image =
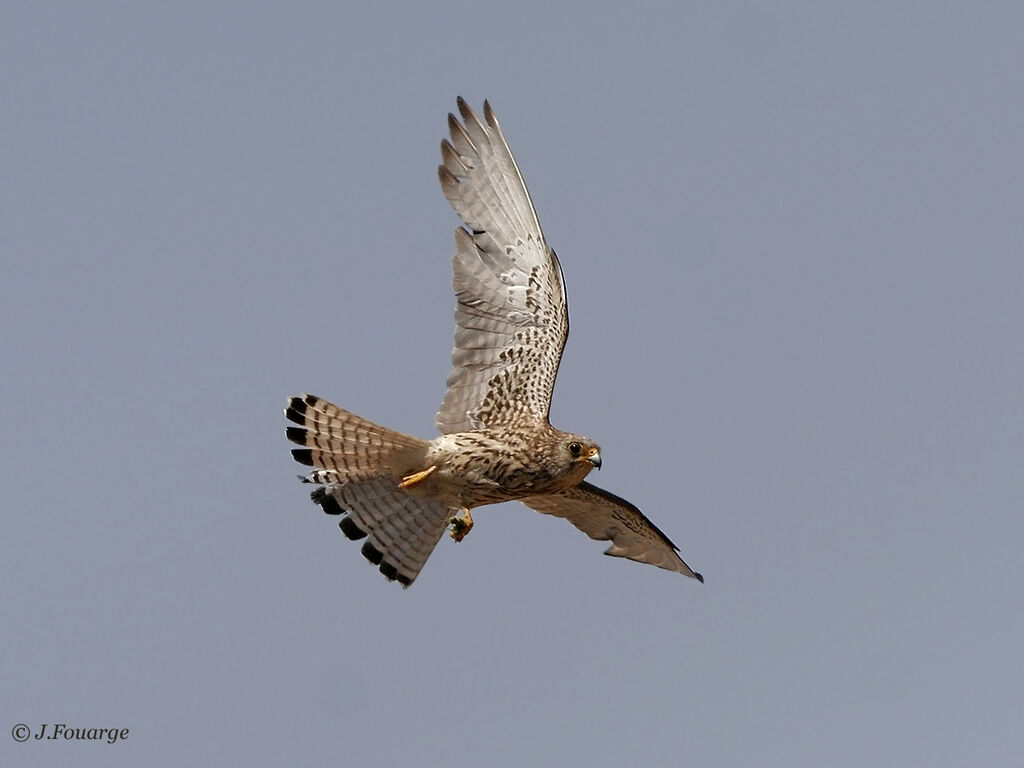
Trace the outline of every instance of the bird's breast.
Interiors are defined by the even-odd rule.
[[[438,468],[424,485],[430,491],[458,503],[467,508],[549,492],[555,480],[547,462],[523,440],[500,433],[480,431],[445,435],[432,441],[426,455],[427,464],[436,464]]]

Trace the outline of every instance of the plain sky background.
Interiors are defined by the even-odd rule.
[[[2,468],[0,754],[2,765],[847,766],[1022,766],[1024,747],[1024,15],[1021,4],[900,4],[274,3],[5,2],[0,29],[2,184],[0,387]],[[437,186],[438,145],[457,96],[493,103],[565,270],[573,325],[551,411],[554,424],[598,439],[606,463],[596,482],[640,505],[708,583],[615,558],[565,523],[512,504],[480,510],[466,542],[443,539],[412,590],[384,581],[298,484],[281,411],[288,395],[309,391],[394,428],[431,437],[452,347],[451,251],[455,217]],[[125,743],[13,742],[10,727],[51,723],[131,729]]]

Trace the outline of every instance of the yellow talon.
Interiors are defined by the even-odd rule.
[[[403,477],[402,482],[397,486],[401,489],[407,489],[420,483],[430,476],[433,472],[437,470],[437,465],[433,465],[426,469]]]
[[[474,526],[474,522],[468,509],[463,509],[461,512],[463,516],[456,515],[449,519],[449,523],[451,526],[450,536],[457,542],[461,542]]]

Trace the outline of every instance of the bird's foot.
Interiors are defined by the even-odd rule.
[[[450,535],[456,542],[461,542],[474,526],[474,522],[468,509],[463,509],[457,514],[452,516],[448,521],[451,528]]]
[[[436,464],[426,469],[403,477],[402,482],[397,486],[401,489],[408,489],[422,482],[434,472],[438,468]]]

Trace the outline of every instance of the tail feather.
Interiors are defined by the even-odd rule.
[[[342,482],[337,473],[331,470],[317,470],[307,475],[299,475],[299,480],[304,483],[312,483],[324,485],[336,482]]]
[[[407,447],[417,446],[425,442],[417,438],[392,430],[360,417],[316,396],[306,394],[290,398],[285,413],[288,419],[296,423],[310,428],[316,425],[317,431],[337,434],[345,439],[361,442],[377,440],[384,445]]]
[[[331,484],[314,490],[311,497],[327,514],[346,514],[338,525],[346,537],[352,540],[366,539],[361,552],[389,580],[397,580],[405,587],[410,586],[419,574],[447,526],[451,511],[441,502],[428,501],[411,496],[386,479]]]
[[[414,461],[417,453],[425,450],[427,442],[371,422],[312,395],[291,398],[285,411],[286,418],[301,426],[288,428],[286,434],[289,440],[305,447],[292,450],[293,457],[301,464],[334,473],[338,481],[392,474],[396,463],[403,464]]]
[[[303,447],[292,450],[294,459],[315,469],[301,480],[322,486],[313,491],[312,498],[328,515],[343,515],[338,526],[348,539],[365,539],[361,553],[389,580],[397,580],[406,588],[415,580],[447,526],[452,511],[442,502],[412,496],[398,486],[402,477],[422,459],[428,442],[378,425],[311,395],[290,398],[285,414],[290,421],[300,426],[288,426],[286,433],[289,440]]]

